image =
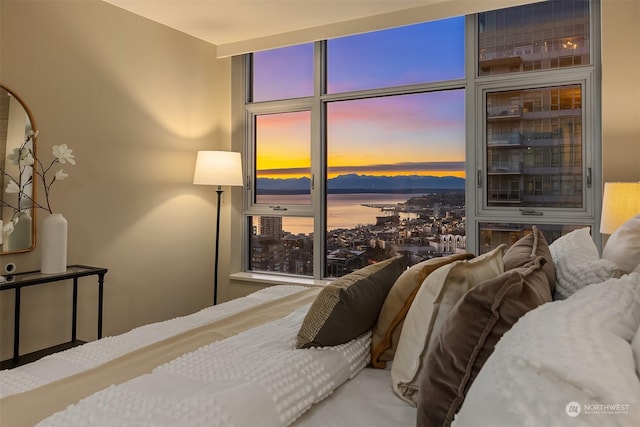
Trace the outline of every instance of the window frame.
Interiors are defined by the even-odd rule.
[[[515,78],[508,82],[479,82],[476,86],[476,111],[480,111],[476,125],[476,134],[480,136],[475,152],[477,169],[474,173],[476,180],[475,206],[477,215],[486,218],[522,217],[524,221],[530,221],[532,213],[536,218],[536,222],[545,223],[568,219],[572,221],[585,220],[590,221],[595,215],[595,207],[592,189],[595,175],[597,169],[596,164],[596,145],[593,141],[595,133],[594,127],[586,117],[594,117],[593,88],[592,77],[589,72],[581,73],[559,73],[553,76],[547,76],[543,79]],[[582,93],[582,114],[583,132],[581,136],[582,142],[582,173],[583,181],[582,208],[562,207],[530,207],[489,206],[485,196],[487,181],[487,172],[488,168],[486,154],[488,145],[487,138],[487,114],[485,106],[488,93],[498,91],[541,89],[567,85],[580,85]]]
[[[326,106],[328,102],[424,92],[435,90],[465,89],[465,163],[466,250],[477,254],[480,247],[480,224],[495,222],[519,224],[537,223],[573,226],[577,224],[591,227],[593,237],[599,247],[600,238],[599,227],[602,194],[601,135],[600,38],[600,0],[591,0],[589,9],[590,31],[590,64],[557,69],[479,76],[478,49],[478,14],[465,15],[465,77],[461,79],[420,84],[326,94],[326,41],[317,41],[314,46],[314,96],[273,101],[249,102],[251,86],[251,54],[245,55],[233,64],[243,68],[236,74],[243,79],[243,102],[236,111],[243,111],[243,144],[247,181],[243,197],[242,242],[242,272],[274,274],[250,269],[249,246],[246,233],[247,216],[302,216],[314,218],[314,279],[325,280],[326,260],[326,134]],[[478,180],[486,170],[486,112],[484,108],[487,92],[579,84],[582,91],[583,150],[582,167],[583,208],[534,208],[544,215],[528,216],[511,207],[489,207],[484,199],[485,183]],[[285,108],[311,111],[311,171],[312,183],[310,205],[284,205],[288,210],[275,212],[267,206],[253,203],[253,189],[255,161],[254,118],[258,114],[296,111]],[[303,280],[309,276],[294,276]]]

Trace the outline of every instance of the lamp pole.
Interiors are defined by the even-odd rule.
[[[216,226],[214,268],[214,287],[213,304],[217,305],[218,273],[219,259],[221,200],[223,185],[236,186],[242,186],[243,182],[241,154],[239,152],[217,151],[197,151],[193,183],[199,185],[217,185],[217,201]]]
[[[214,268],[214,289],[213,304],[216,305],[217,303],[218,273],[219,249],[219,242],[220,220],[221,198],[223,191],[220,185],[216,191],[217,195],[217,208],[216,231],[215,247]]]

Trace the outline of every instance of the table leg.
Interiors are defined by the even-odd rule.
[[[78,278],[73,278],[73,302],[72,307],[73,305],[72,320],[72,334],[71,341],[75,343],[77,336],[77,314],[78,292]]]
[[[104,274],[99,274],[98,278],[99,290],[99,295],[98,318],[98,328],[97,337],[98,339],[102,338],[102,332],[103,310],[103,296],[104,278]]]
[[[16,361],[19,356],[19,344],[20,324],[20,320],[21,288],[16,286],[15,291],[15,295],[14,318],[14,341],[13,357]]]

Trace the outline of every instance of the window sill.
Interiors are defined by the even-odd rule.
[[[236,281],[258,283],[272,285],[297,285],[313,287],[323,287],[332,282],[329,280],[321,280],[303,277],[284,275],[246,272],[239,272],[228,275],[231,281]]]

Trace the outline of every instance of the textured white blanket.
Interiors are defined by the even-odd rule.
[[[92,395],[41,422],[38,426],[186,426],[286,426],[290,424],[315,403],[323,399],[344,382],[358,373],[369,361],[370,333],[343,345],[330,348],[295,350],[296,335],[308,307],[306,306],[281,319],[249,330],[224,340],[213,343],[156,368],[152,373],[106,389]]]
[[[241,298],[210,307],[189,315],[142,326],[120,335],[109,337],[45,357],[36,362],[13,369],[0,371],[0,398],[33,389],[40,386],[96,367],[130,352],[179,334],[191,329],[223,319],[252,307],[303,291],[306,287],[282,285],[266,288]]]
[[[640,382],[637,376],[632,349],[630,343],[640,324],[640,275],[634,273],[586,287],[565,300],[548,303],[526,314],[502,338],[473,383],[453,424],[454,427],[494,426],[499,427],[577,426],[584,427],[635,427],[640,425]]]

